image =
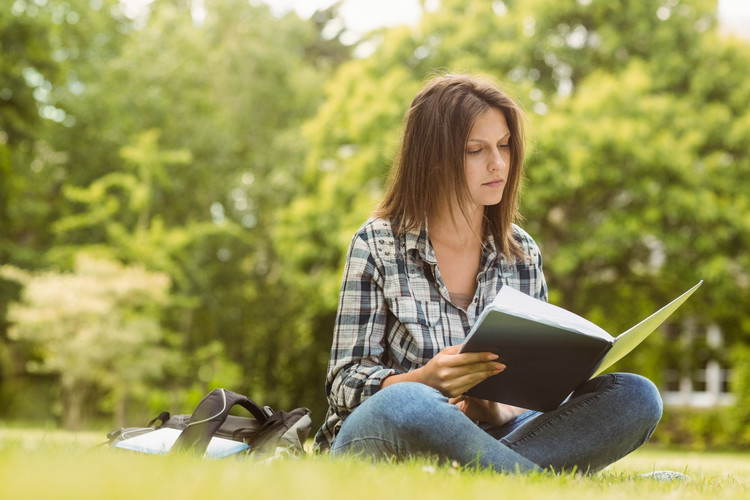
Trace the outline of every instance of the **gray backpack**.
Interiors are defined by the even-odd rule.
[[[191,415],[178,415],[172,416],[167,412],[163,412],[144,427],[119,428],[106,435],[111,446],[159,454],[159,448],[149,450],[128,446],[130,442],[143,441],[146,434],[163,429],[171,429],[170,434],[178,438],[161,449],[161,453],[192,453],[203,457],[214,437],[237,442],[238,446],[234,447],[228,454],[241,452],[266,456],[283,454],[292,455],[305,454],[304,443],[311,429],[310,409],[298,408],[289,412],[275,411],[267,406],[262,407],[247,397],[225,389],[215,389],[203,398]],[[229,415],[230,411],[236,404],[244,408],[253,416],[249,417]]]

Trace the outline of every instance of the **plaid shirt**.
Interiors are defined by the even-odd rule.
[[[497,253],[493,238],[489,236],[484,245],[477,277],[478,285],[472,303],[465,311],[454,304],[440,275],[434,251],[428,237],[426,224],[418,231],[412,231],[398,237],[392,231],[390,222],[380,219],[369,219],[353,237],[348,251],[341,290],[326,383],[326,391],[330,405],[325,422],[315,437],[315,449],[326,450],[330,447],[344,419],[367,398],[379,390],[383,379],[393,374],[408,372],[424,365],[445,346],[461,344],[484,307],[491,303],[501,286],[508,285],[541,300],[547,300],[547,289],[542,270],[542,257],[534,240],[518,226],[513,226],[514,236],[527,256],[524,261],[509,261]]]

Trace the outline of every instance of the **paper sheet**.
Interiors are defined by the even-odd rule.
[[[562,308],[534,298],[509,286],[503,286],[492,303],[492,307],[509,314],[554,326],[583,333],[587,335],[601,338],[611,342],[615,339],[604,330],[595,324],[576,314]]]
[[[172,447],[181,433],[181,430],[169,428],[162,428],[121,441],[114,444],[115,447],[152,454],[159,454],[163,455],[169,452]],[[205,456],[209,458],[222,458],[240,452],[249,448],[247,444],[242,442],[218,437],[213,437],[209,443],[206,451]]]

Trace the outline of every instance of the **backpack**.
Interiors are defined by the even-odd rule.
[[[305,453],[304,443],[311,429],[311,411],[306,408],[298,408],[289,412],[275,411],[267,406],[262,407],[247,397],[225,389],[215,389],[202,399],[191,415],[171,415],[167,412],[163,412],[144,427],[119,428],[107,434],[110,446],[155,454],[176,453],[190,453],[218,458],[241,452],[262,455],[300,455]],[[245,408],[254,418],[229,415],[229,411],[236,405]]]

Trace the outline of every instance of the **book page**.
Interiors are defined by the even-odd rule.
[[[562,308],[534,298],[509,286],[503,286],[492,303],[492,307],[505,313],[561,328],[578,332],[587,335],[604,339],[610,342],[614,340],[612,336],[597,325],[574,313]]]
[[[174,444],[182,431],[177,429],[169,428],[162,428],[149,432],[115,443],[114,446],[119,448],[146,453],[162,455],[167,454]],[[249,448],[247,444],[242,442],[213,436],[206,450],[205,456],[209,458],[222,458]]]
[[[181,431],[176,429],[168,428],[162,428],[151,432],[147,432],[115,443],[114,446],[120,448],[147,453],[156,454],[166,454],[180,435]]]

